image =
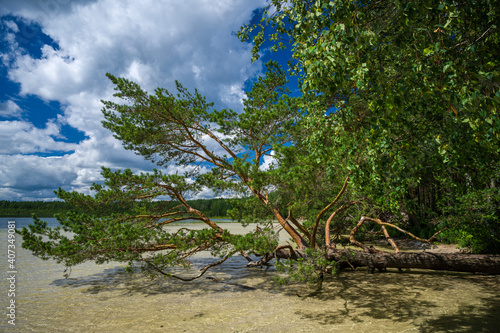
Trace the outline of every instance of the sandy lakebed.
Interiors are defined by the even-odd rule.
[[[500,277],[495,276],[415,270],[389,270],[384,273],[369,274],[365,270],[344,272],[326,279],[322,292],[313,297],[296,297],[307,294],[312,290],[305,285],[277,286],[273,278],[278,274],[274,269],[246,268],[246,259],[237,256],[206,274],[220,282],[203,278],[188,283],[175,280],[150,280],[140,272],[126,273],[124,264],[112,263],[101,265],[87,263],[74,267],[69,278],[63,278],[64,267],[52,261],[42,261],[20,247],[22,239],[17,239],[15,295],[16,309],[16,326],[8,323],[7,311],[9,282],[3,277],[1,287],[3,315],[0,324],[0,332],[262,332],[497,332],[500,325]],[[193,267],[202,267],[213,260],[207,253],[194,258]],[[446,245],[425,251],[458,251],[451,246]],[[8,271],[7,260],[1,262],[0,269],[5,277]],[[2,239],[6,239],[7,229],[0,229]],[[239,228],[237,224],[230,224],[227,228]]]

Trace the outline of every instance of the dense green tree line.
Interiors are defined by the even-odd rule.
[[[49,202],[37,201],[0,201],[0,217],[31,217],[33,213],[40,217],[54,217],[54,214],[66,211],[72,207],[70,205],[62,201],[53,201]]]
[[[34,214],[39,217],[54,217],[58,214],[67,212],[69,210],[76,208],[71,205],[63,201],[53,201],[49,202],[37,201],[0,201],[0,217],[30,217]],[[231,203],[235,199],[230,199],[217,198],[215,199],[205,199],[189,200],[188,202],[194,207],[207,213],[208,216],[213,217],[228,217],[228,210],[232,209],[232,205]],[[164,204],[161,202],[153,202],[148,203],[148,209],[153,209]],[[111,208],[113,212],[118,213],[125,208],[118,206]],[[175,203],[171,203],[170,208],[176,205]]]

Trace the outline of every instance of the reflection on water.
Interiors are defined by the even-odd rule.
[[[206,274],[220,282],[204,278],[189,282],[174,280],[149,280],[140,272],[126,273],[123,265],[109,264],[99,266],[89,263],[75,267],[67,280],[63,278],[64,268],[52,261],[41,261],[20,248],[20,239],[18,243],[17,319],[15,328],[7,323],[4,309],[0,324],[0,332],[334,332],[338,331],[379,332],[497,332],[500,325],[500,277],[492,276],[416,271],[379,273],[345,272],[336,277],[329,277],[322,292],[312,297],[297,297],[311,292],[306,286],[279,287],[274,284],[273,277],[278,273],[273,269],[245,268],[246,260],[236,256],[222,266],[217,267]],[[193,259],[193,265],[202,267],[212,259],[201,256]],[[2,308],[5,309],[6,279],[2,279]],[[0,230],[1,244],[5,244],[6,229]],[[5,276],[7,262],[2,260],[0,270]]]

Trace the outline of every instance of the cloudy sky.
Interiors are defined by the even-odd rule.
[[[109,131],[102,128],[101,99],[110,99],[113,93],[113,86],[105,76],[106,72],[132,79],[150,92],[158,85],[172,90],[176,79],[190,89],[196,88],[219,107],[240,108],[245,85],[262,72],[262,62],[251,63],[250,45],[240,42],[235,34],[242,25],[250,21],[255,10],[266,5],[266,0],[70,0],[0,0],[0,200],[50,200],[55,198],[53,191],[59,187],[86,192],[92,183],[100,180],[100,167],[129,168],[137,172],[152,170],[153,164],[123,149],[120,142],[114,139]]]

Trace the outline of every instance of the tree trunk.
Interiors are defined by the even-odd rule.
[[[363,251],[345,250],[330,250],[327,255],[328,259],[337,261],[341,267],[367,267],[372,271],[376,268],[380,270],[387,268],[408,268],[466,272],[496,274],[500,274],[500,255],[486,255],[455,253],[408,252],[391,253],[387,252],[382,252],[368,253]]]

